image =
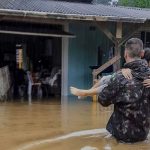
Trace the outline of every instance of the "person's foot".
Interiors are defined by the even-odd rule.
[[[85,96],[85,92],[82,90],[74,87],[70,87],[70,90],[71,94],[72,94],[79,97],[80,99],[80,97],[84,97]]]

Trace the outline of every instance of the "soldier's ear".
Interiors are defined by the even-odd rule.
[[[150,68],[150,61],[148,61],[148,64]]]
[[[127,50],[125,48],[124,55],[125,61],[127,57]]]
[[[143,57],[144,59],[144,54],[145,52],[146,51],[142,50],[140,55],[142,59]]]

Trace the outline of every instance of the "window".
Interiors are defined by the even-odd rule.
[[[141,32],[141,38],[144,44],[144,47],[150,47],[150,32],[143,32],[145,31]]]

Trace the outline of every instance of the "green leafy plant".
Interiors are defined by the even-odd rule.
[[[143,8],[150,8],[150,0],[119,0],[118,4],[124,6],[138,7]]]

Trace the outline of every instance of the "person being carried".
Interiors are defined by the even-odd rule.
[[[86,90],[84,89],[79,89],[74,87],[70,87],[70,92],[74,95],[79,97],[77,98],[83,98],[83,97],[96,95],[102,91],[107,85],[107,84],[110,80],[112,76],[113,75],[106,75],[108,76],[104,76],[91,88]],[[144,51],[141,51],[141,57],[147,61],[149,65],[150,68],[150,48],[145,48]],[[128,79],[132,79],[132,70],[128,68],[123,68],[125,69],[121,69],[121,71],[124,77]],[[150,79],[148,79],[144,81],[144,85],[148,87],[150,87]]]

